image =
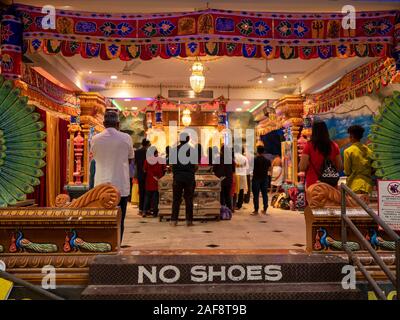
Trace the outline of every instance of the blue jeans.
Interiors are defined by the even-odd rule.
[[[266,211],[268,207],[268,197],[267,190],[268,184],[268,180],[267,178],[262,180],[257,180],[253,179],[252,182],[253,201],[254,205],[254,210],[257,211],[259,210],[259,194],[261,190],[261,192],[263,200],[263,209]]]

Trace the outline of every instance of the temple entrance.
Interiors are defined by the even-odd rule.
[[[314,170],[315,182],[309,183],[311,160],[305,168],[300,162],[303,153],[309,157],[313,124],[324,121],[329,138],[337,150],[336,158],[344,159],[344,150],[356,143],[349,138],[348,127],[356,125],[363,128],[364,134],[357,143],[371,146],[370,166],[378,179],[399,180],[398,152],[391,135],[398,132],[399,111],[393,107],[399,102],[398,41],[395,32],[399,11],[376,11],[373,15],[357,13],[359,29],[344,29],[336,9],[321,15],[306,13],[280,17],[266,11],[254,16],[253,10],[232,12],[209,9],[180,14],[117,14],[117,4],[111,4],[111,15],[84,12],[86,4],[80,4],[72,10],[57,6],[54,24],[42,32],[44,15],[36,1],[21,1],[24,5],[12,5],[2,19],[2,74],[0,90],[0,208],[0,224],[7,227],[0,234],[0,255],[17,275],[27,265],[21,260],[13,261],[15,253],[34,258],[46,253],[59,269],[74,268],[73,284],[87,285],[90,261],[92,285],[112,287],[119,278],[107,281],[98,270],[125,263],[133,270],[138,271],[142,257],[167,261],[169,256],[181,269],[188,267],[177,260],[184,256],[197,256],[198,261],[220,266],[219,254],[227,257],[227,273],[238,255],[246,273],[259,257],[267,266],[277,261],[284,267],[307,265],[308,271],[315,272],[323,261],[324,254],[335,256],[327,287],[334,283],[331,297],[341,293],[337,273],[347,259],[342,240],[364,259],[367,252],[365,241],[377,249],[393,271],[395,244],[355,200],[347,199],[347,212],[361,230],[363,243],[352,230],[347,240],[342,239],[339,185],[349,181],[345,166],[335,169],[336,184],[321,183],[318,170]],[[177,226],[170,226],[173,191],[173,175],[167,159],[156,184],[158,195],[145,211],[139,189],[148,187],[138,173],[144,166],[134,162],[129,174],[130,184],[123,238],[121,234],[121,197],[127,198],[116,185],[95,183],[100,169],[91,150],[94,138],[105,131],[104,116],[110,110],[118,114],[118,130],[129,135],[134,150],[140,149],[145,139],[157,150],[161,160],[169,157],[169,150],[177,145],[180,133],[188,131],[191,145],[198,153],[199,168],[196,172],[194,195],[194,226],[185,226],[183,202]],[[262,178],[267,184],[268,203],[259,195],[259,211],[253,198],[261,184],[254,183],[254,159],[258,150],[258,156],[269,163],[268,177]],[[212,161],[219,156],[223,145],[229,147],[235,161],[229,176],[217,174]],[[378,195],[376,178],[370,188],[359,197],[377,212]],[[283,280],[282,297],[286,295],[294,279],[289,276]],[[147,277],[152,280],[169,278],[160,272]],[[93,287],[85,291],[85,298],[97,296]],[[129,287],[122,297],[135,297]],[[30,278],[39,279],[39,267]],[[311,286],[314,294],[326,290]],[[381,4],[374,10],[387,9],[388,4]],[[70,279],[68,270],[62,277],[63,281]],[[256,293],[261,295],[265,288],[261,286]],[[263,298],[275,295],[269,290]],[[350,292],[349,299],[360,297]],[[59,255],[68,258],[59,262]],[[238,294],[233,286],[232,297]],[[304,283],[313,282],[305,276]],[[40,264],[49,262],[41,257]],[[132,3],[132,12],[138,12]]]

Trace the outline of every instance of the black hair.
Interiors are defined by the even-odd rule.
[[[365,130],[362,126],[358,125],[353,125],[349,127],[348,130],[349,135],[354,138],[358,141],[360,141],[363,137]]]
[[[259,154],[263,154],[264,152],[264,146],[260,146],[262,145],[258,146],[257,147],[257,153]]]
[[[142,140],[142,146],[145,147],[149,145],[150,145],[150,141],[145,138]]]
[[[314,121],[312,128],[312,133],[311,138],[310,140],[314,148],[320,152],[324,157],[329,157],[332,147],[332,143],[330,138],[328,129],[326,123],[323,121]]]

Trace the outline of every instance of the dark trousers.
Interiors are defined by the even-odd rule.
[[[232,180],[228,180],[228,181],[225,180],[221,185],[220,201],[221,205],[228,207],[231,211],[233,209],[232,204],[231,190],[232,188]]]
[[[242,206],[244,201],[244,190],[242,189],[240,189],[240,191],[237,197],[237,201],[236,206],[239,210]]]
[[[250,202],[251,188],[251,180],[250,175],[247,175],[247,192],[245,196],[244,197],[244,203],[248,203]]]
[[[139,198],[139,211],[143,211],[144,207],[145,197],[145,183],[146,177],[144,176],[139,178],[138,179]]]
[[[145,200],[143,209],[144,213],[145,214],[150,211],[153,203],[153,215],[156,216],[157,216],[158,212],[159,194],[159,192],[157,191],[152,191],[146,190]]]
[[[119,204],[121,211],[121,232],[120,230],[121,238],[121,243],[122,241],[124,230],[124,222],[126,214],[128,200],[128,196],[124,196],[123,198],[122,196]]]
[[[128,202],[131,202],[132,196],[133,179],[134,178],[130,177],[130,193],[128,197]]]
[[[180,207],[182,200],[182,194],[185,201],[185,205],[186,221],[193,221],[193,201],[195,186],[195,180],[193,179],[180,180],[174,179],[173,184],[173,199],[172,210],[171,221],[178,221]]]
[[[268,196],[267,192],[268,184],[268,180],[267,178],[262,180],[255,180],[253,177],[252,184],[253,200],[254,206],[254,210],[257,211],[259,210],[259,194],[261,190],[261,192],[263,200],[263,209],[267,211],[268,205]]]

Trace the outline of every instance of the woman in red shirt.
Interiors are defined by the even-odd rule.
[[[153,203],[153,215],[155,218],[158,214],[159,193],[158,190],[158,180],[164,175],[166,167],[164,163],[163,159],[159,158],[157,149],[154,147],[150,147],[148,151],[152,154],[148,157],[146,155],[146,159],[144,163],[143,169],[146,173],[145,190],[146,191],[144,204],[143,217],[144,217],[150,213],[151,204]]]
[[[343,168],[342,160],[340,155],[340,151],[338,145],[330,139],[329,132],[325,122],[321,121],[314,121],[312,129],[312,135],[310,141],[305,145],[299,166],[300,172],[305,172],[306,182],[306,188],[318,182],[318,177],[320,176],[325,157],[329,158],[335,166],[337,171],[341,171]]]

